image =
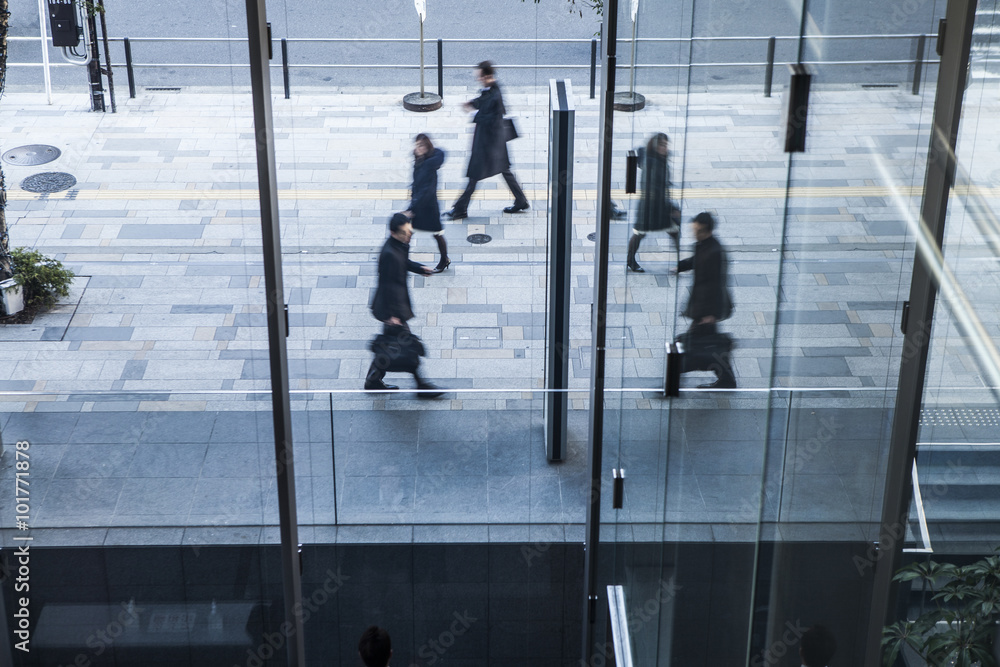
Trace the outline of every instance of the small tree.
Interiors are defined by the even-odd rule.
[[[901,569],[893,578],[900,582],[919,580],[923,582],[925,589],[937,591],[931,596],[936,608],[926,612],[913,621],[905,620],[884,628],[882,641],[884,665],[893,666],[904,646],[909,646],[931,666],[952,665],[956,667],[996,667],[993,651],[993,641],[1000,615],[1000,557],[992,556],[967,566],[959,566],[931,561],[913,564]]]
[[[67,269],[57,260],[44,256],[40,252],[23,248],[16,248],[11,253],[13,269],[13,276],[17,284],[21,286],[26,307],[54,306],[58,296],[68,296],[69,286],[75,276],[72,270]]]

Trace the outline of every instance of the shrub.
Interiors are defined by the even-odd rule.
[[[64,268],[61,262],[45,256],[37,251],[24,248],[16,248],[11,252],[13,276],[17,284],[21,286],[26,307],[54,305],[58,296],[68,296],[69,287],[75,275],[71,270]]]

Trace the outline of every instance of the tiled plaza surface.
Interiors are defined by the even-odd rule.
[[[699,525],[728,520],[751,527],[759,513],[761,480],[785,479],[764,497],[787,521],[847,523],[857,538],[882,500],[875,480],[887,437],[877,413],[891,406],[902,342],[897,327],[912,268],[913,234],[903,220],[919,206],[932,97],[898,90],[820,89],[811,97],[809,152],[792,158],[789,216],[784,220],[788,157],[777,144],[780,98],[731,88],[708,94],[649,93],[647,110],[616,116],[616,199],[633,209],[624,192],[624,153],[661,129],[671,134],[673,181],[686,218],[705,208],[717,214],[720,238],[730,251],[730,280],[737,312],[723,327],[739,341],[733,360],[742,393],[660,401],[664,344],[688,325],[678,314],[691,279],[669,275],[675,258],[666,236],[649,234],[639,254],[645,275],[624,273],[628,221],[613,222],[608,376],[619,424],[609,437],[636,474],[631,521]],[[31,437],[38,443],[39,527],[110,526],[174,530],[169,540],[228,525],[252,532],[276,520],[265,419],[269,385],[250,92],[186,91],[119,98],[119,114],[92,114],[81,94],[57,94],[51,107],[37,94],[6,94],[0,112],[10,147],[51,144],[63,151],[56,162],[33,168],[6,165],[12,246],[32,246],[63,261],[78,274],[70,296],[31,324],[0,327],[0,390],[5,391],[5,439]],[[510,145],[515,172],[531,198],[532,210],[512,217],[499,212],[511,200],[499,178],[482,183],[467,220],[446,225],[453,265],[446,274],[412,279],[414,330],[427,342],[426,374],[453,391],[440,401],[358,393],[370,356],[366,344],[378,329],[367,308],[387,217],[407,204],[412,136],[426,131],[449,156],[441,173],[441,208],[447,208],[461,189],[472,128],[459,105],[472,91],[447,90],[445,107],[431,114],[409,114],[400,107],[403,90],[376,96],[348,90],[274,98],[274,114],[286,296],[290,309],[289,367],[296,409],[307,416],[296,431],[301,524],[320,531],[333,523],[392,524],[413,536],[419,523],[474,524],[486,532],[503,523],[578,524],[583,518],[585,419],[589,375],[597,132],[597,103],[577,94],[571,325],[571,401],[576,413],[567,463],[545,461],[540,400],[544,369],[547,256],[545,91],[510,88],[505,96],[523,137]],[[856,389],[827,396],[830,408],[871,410],[873,417],[842,419],[868,426],[855,457],[823,444],[827,505],[795,500],[795,476],[779,464],[796,454],[764,447],[765,392],[772,369],[777,387]],[[975,360],[947,320],[936,327],[928,382],[935,405],[972,408],[992,402]],[[997,335],[996,274],[980,270],[989,254],[976,226],[955,200],[949,229],[950,257],[967,296],[980,304],[987,331]],[[997,93],[983,90],[977,117],[963,124],[963,142],[996,142]],[[42,171],[70,172],[79,183],[68,191],[38,196],[17,187],[23,178]],[[996,206],[996,170],[980,157],[966,164],[988,205]],[[431,236],[417,233],[412,247],[415,260],[436,263]],[[723,425],[735,444],[697,431]],[[485,246],[465,241],[476,232],[493,237]],[[333,518],[333,463],[337,462],[337,504]],[[635,438],[620,434],[637,422],[645,425]],[[259,430],[227,435],[230,423]],[[925,440],[948,439],[937,426]],[[792,439],[805,447],[816,431]],[[114,540],[112,527],[93,539]]]

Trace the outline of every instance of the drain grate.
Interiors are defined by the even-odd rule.
[[[484,244],[488,243],[492,241],[492,237],[486,234],[473,234],[467,237],[467,241],[472,244]]]
[[[454,336],[453,349],[497,349],[502,347],[502,330],[498,327],[456,327],[454,331]]]
[[[861,87],[865,89],[888,89],[899,88],[898,84],[861,84]]]
[[[179,87],[145,87],[145,91],[162,92],[180,92],[181,88]]]
[[[60,172],[46,172],[27,177],[21,182],[20,187],[24,190],[36,193],[53,193],[69,189],[76,185],[77,181],[71,174]]]
[[[591,242],[596,242],[596,232],[592,232],[587,235],[587,240]]]
[[[921,410],[920,417],[920,424],[931,426],[980,426],[993,427],[1000,426],[1000,409],[994,408],[930,408]]]
[[[6,151],[2,156],[3,161],[13,165],[22,166],[36,166],[48,163],[54,161],[61,155],[61,151],[57,147],[46,145],[26,145]]]

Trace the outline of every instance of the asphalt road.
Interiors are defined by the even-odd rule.
[[[587,85],[590,43],[501,43],[509,39],[591,39],[599,28],[599,17],[579,1],[574,11],[568,0],[492,0],[431,0],[425,27],[428,87],[436,87],[436,38],[482,40],[445,44],[445,85],[472,84],[469,65],[487,57],[500,65],[502,80],[508,84],[542,84],[553,76],[572,78],[578,87]],[[289,42],[292,85],[417,85],[419,50],[415,43],[378,42],[385,39],[415,39],[420,35],[417,16],[411,0],[380,0],[373,2],[282,0],[267,3],[274,38],[348,38],[374,40],[354,43]],[[138,86],[247,85],[246,69],[226,66],[247,61],[244,42],[145,42],[139,38],[184,37],[246,39],[245,4],[237,0],[181,0],[171,3],[143,3],[106,0],[110,36],[131,38],[135,63],[168,65],[136,69]],[[636,25],[639,38],[660,38],[798,35],[802,2],[759,3],[751,0],[643,0]],[[703,63],[764,63],[767,41],[640,42],[636,61],[662,66],[638,69],[637,87],[688,83],[688,62],[699,63],[690,70],[690,85],[739,84],[763,85],[764,67],[757,65],[710,67]],[[808,0],[806,31],[814,35],[933,33],[944,3],[939,0],[905,0],[892,6],[873,0],[851,0],[850,4]],[[915,40],[845,40],[811,39],[805,44],[805,60],[913,59]],[[911,66],[828,66],[817,69],[817,82],[868,83],[906,83]],[[38,12],[35,0],[11,0],[11,36],[38,36]],[[14,67],[8,72],[9,85],[41,86],[41,68]],[[40,62],[38,43],[11,42],[10,62]],[[55,85],[87,85],[83,68],[62,67],[53,71]],[[798,40],[778,40],[777,62],[796,59]],[[632,33],[628,2],[622,3],[618,37],[629,40]],[[631,57],[628,41],[622,41],[619,48],[620,63],[627,65]],[[124,63],[122,45],[112,44],[112,63]],[[213,68],[168,66],[195,63],[227,65]],[[52,62],[62,62],[57,52],[51,51]],[[280,69],[271,75],[280,85]],[[784,80],[780,67],[774,81]],[[557,67],[569,64],[583,67],[573,69]],[[118,83],[125,87],[123,69]],[[381,65],[375,70],[361,65]]]

